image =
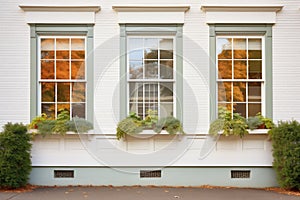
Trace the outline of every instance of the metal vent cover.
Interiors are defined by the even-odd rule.
[[[231,170],[231,178],[234,179],[246,179],[250,178],[250,172],[252,171],[248,170]]]
[[[54,170],[54,178],[74,178],[74,170]]]
[[[161,178],[161,170],[140,170],[140,178]]]

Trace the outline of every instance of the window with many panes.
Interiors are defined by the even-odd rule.
[[[45,113],[49,116],[56,118],[61,109],[69,110],[71,118],[77,116],[82,118],[86,118],[86,36],[39,36],[38,55],[38,66],[39,102],[39,109],[40,113]]]
[[[225,107],[233,113],[238,113],[245,117],[255,116],[257,113],[262,112],[263,108],[264,71],[264,38],[261,36],[216,36],[217,82],[217,105],[219,106]]]
[[[131,36],[127,38],[127,69],[128,99],[128,111],[137,113],[141,118],[145,118],[149,110],[156,111],[159,117],[165,117],[170,115],[174,115],[175,109],[174,101],[175,80],[174,65],[175,67],[174,51],[175,47],[174,37],[145,37]]]

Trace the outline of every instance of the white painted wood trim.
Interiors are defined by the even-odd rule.
[[[168,5],[147,5],[143,4],[137,5],[139,4],[136,4],[132,5],[114,5],[113,4],[112,9],[118,12],[185,12],[189,10],[190,9],[190,5],[172,5],[174,4]]]
[[[65,5],[19,5],[20,8],[26,12],[95,12],[95,13],[100,11],[101,9],[101,7],[96,5],[73,5],[69,6]]]
[[[283,5],[265,4],[260,4],[262,5],[256,4],[257,5],[249,4],[242,5],[236,4],[229,5],[221,4],[207,4],[201,6],[201,10],[205,12],[277,12],[283,9]]]

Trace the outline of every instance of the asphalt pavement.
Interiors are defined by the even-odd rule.
[[[285,194],[281,194],[273,191],[268,191],[260,189],[224,188],[191,188],[187,187],[183,188],[157,187],[140,187],[135,187],[39,187],[27,192],[0,192],[0,200],[159,200],[174,200],[178,199],[183,200],[300,200],[300,196],[294,196]]]

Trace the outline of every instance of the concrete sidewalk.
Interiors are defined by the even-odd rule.
[[[73,200],[159,200],[169,200],[173,199],[192,200],[300,200],[300,196],[291,196],[270,191],[255,189],[229,189],[215,188],[211,189],[199,188],[179,188],[157,187],[54,187],[52,188],[37,188],[32,191],[19,193],[15,192],[0,192],[0,200]]]

